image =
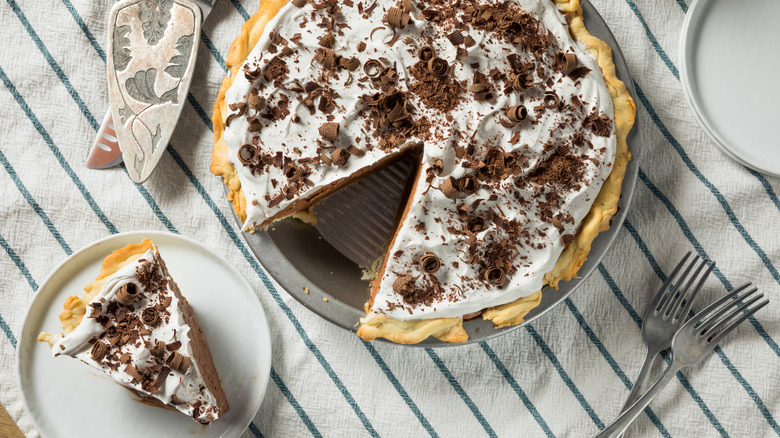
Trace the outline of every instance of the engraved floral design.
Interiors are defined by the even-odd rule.
[[[125,70],[132,59],[130,43],[128,36],[131,32],[131,27],[128,25],[116,26],[113,33],[113,56],[114,66],[117,71]]]
[[[156,45],[163,36],[166,29],[171,19],[171,10],[173,6],[173,0],[142,0],[140,4],[140,12],[139,17],[142,24],[143,34],[144,37],[150,45]]]

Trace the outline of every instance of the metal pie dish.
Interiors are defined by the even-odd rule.
[[[356,333],[361,318],[366,315],[364,308],[370,292],[369,281],[362,279],[363,271],[358,265],[327,242],[315,227],[296,219],[286,219],[274,223],[267,231],[245,232],[244,237],[251,250],[271,276],[293,297],[305,307],[331,323]],[[638,173],[641,138],[637,118],[627,138],[628,147],[631,157],[626,169],[617,214],[613,216],[609,230],[602,232],[596,237],[586,260],[578,272],[579,277],[567,282],[560,282],[558,291],[545,285],[540,304],[527,314],[523,323],[514,326],[496,329],[493,322],[479,317],[464,321],[463,326],[470,338],[466,343],[450,344],[431,337],[417,344],[402,344],[407,346],[432,347],[463,345],[482,341],[511,332],[534,321],[569,297],[595,269],[610,248],[622,225],[632,198]],[[636,101],[636,94],[625,60],[613,35],[603,19],[592,5],[583,1],[583,15],[586,26],[591,33],[605,42],[611,47],[618,78],[624,82],[632,98]],[[240,219],[234,214],[235,220],[242,226]],[[379,338],[383,342],[391,341]]]

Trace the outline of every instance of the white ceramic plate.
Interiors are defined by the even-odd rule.
[[[680,78],[686,98],[698,122],[715,143],[730,156],[745,165],[765,174],[780,176],[780,138],[774,130],[780,117],[780,106],[776,101],[779,95],[776,81],[771,79],[780,72],[780,58],[777,54],[777,44],[780,39],[780,27],[777,20],[780,13],[780,3],[776,0],[696,0],[690,7],[684,21],[680,43]]]
[[[39,289],[28,309],[17,350],[17,370],[23,401],[38,431],[45,437],[103,436],[120,437],[232,437],[239,435],[255,416],[267,387],[271,366],[271,345],[268,324],[261,304],[254,290],[234,266],[201,244],[182,236],[154,231],[139,231],[114,235],[91,244],[70,256],[52,272]],[[83,295],[83,287],[95,278],[106,255],[130,243],[139,243],[146,236],[156,243],[170,273],[194,309],[205,334],[230,405],[229,412],[206,429],[179,412],[144,404],[129,391],[109,378],[76,359],[68,357],[52,357],[48,344],[36,342],[39,331],[60,332],[58,316],[68,295]]]

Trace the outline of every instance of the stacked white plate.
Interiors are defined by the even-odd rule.
[[[780,119],[780,83],[777,79],[780,74],[780,54],[777,47],[780,40],[780,0],[695,0],[690,6],[683,25],[680,44],[681,64],[680,77],[688,103],[702,128],[723,151],[742,164],[768,175],[780,176],[780,136],[777,129]]]

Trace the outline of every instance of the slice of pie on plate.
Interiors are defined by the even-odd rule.
[[[332,0],[261,0],[258,11],[244,25],[226,57],[231,76],[224,79],[213,111],[214,141],[211,172],[224,178],[234,208],[247,231],[262,230],[278,220],[307,212],[311,206],[353,181],[411,154],[419,164],[402,216],[372,282],[358,335],[367,340],[383,337],[398,343],[417,343],[431,336],[453,343],[467,340],[462,320],[482,315],[500,327],[518,324],[540,301],[542,287],[575,278],[599,232],[606,230],[616,210],[629,153],[625,139],[635,118],[635,106],[623,83],[616,78],[610,47],[587,32],[578,0],[410,0],[388,1]]]
[[[139,244],[131,244],[113,252],[104,259],[100,273],[95,280],[84,288],[85,296],[69,296],[60,315],[62,334],[42,333],[37,337],[40,342],[48,342],[55,357],[63,355],[74,357],[103,372],[120,384],[158,404],[170,406],[206,426],[228,412],[228,402],[202,330],[192,308],[170,275],[158,249],[151,240],[145,239]]]

